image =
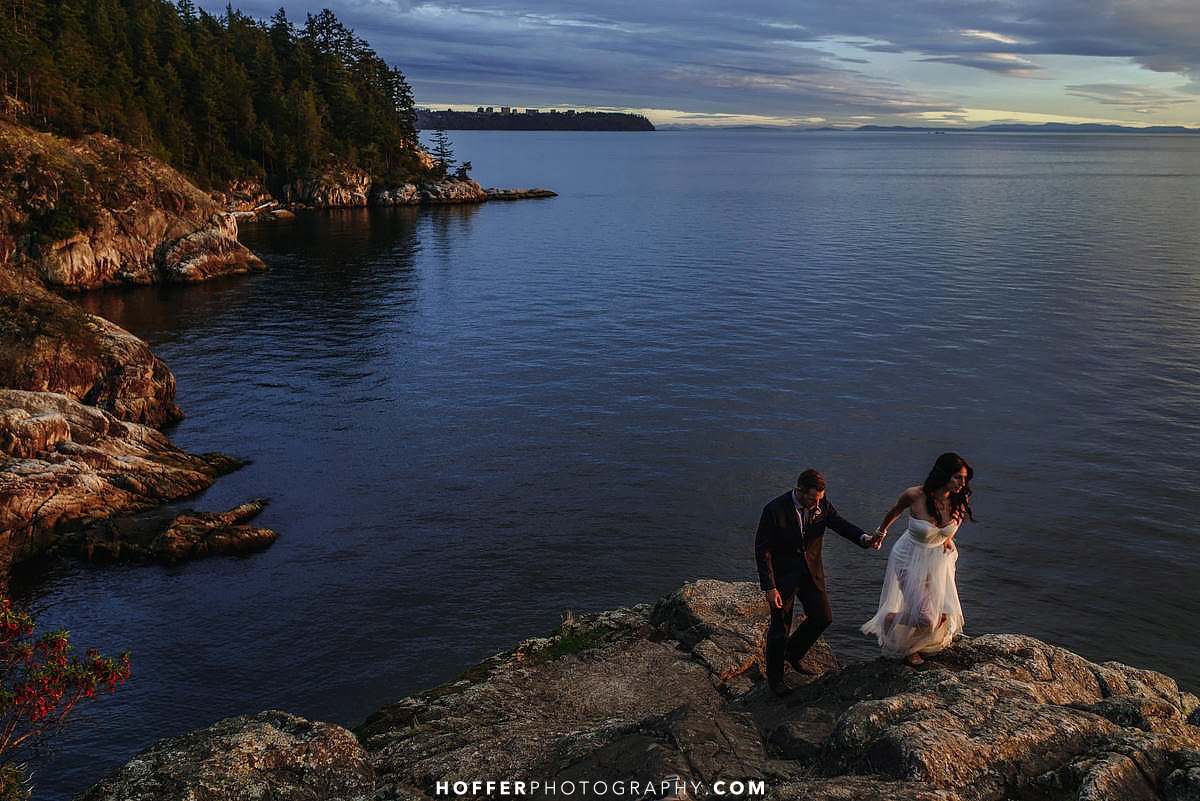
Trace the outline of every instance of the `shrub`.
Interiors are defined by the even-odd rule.
[[[68,632],[60,629],[34,636],[34,622],[28,614],[14,607],[8,598],[0,600],[0,800],[28,798],[27,782],[20,761],[31,747],[61,728],[77,704],[103,690],[111,692],[130,675],[129,653],[111,659],[89,649],[83,658],[72,655]]]

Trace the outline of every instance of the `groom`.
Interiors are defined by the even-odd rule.
[[[800,670],[800,661],[832,621],[832,613],[825,587],[821,550],[826,527],[864,548],[880,548],[883,537],[879,534],[872,536],[843,518],[825,496],[826,481],[817,470],[809,469],[801,473],[794,489],[774,499],[763,508],[755,539],[755,553],[761,588],[765,593],[770,612],[770,623],[766,634],[765,655],[768,685],[777,696],[790,693],[783,680],[785,659],[795,670]],[[789,637],[794,602],[798,599],[803,607],[806,618]]]

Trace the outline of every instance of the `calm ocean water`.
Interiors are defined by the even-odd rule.
[[[1200,137],[662,132],[647,134],[457,132],[453,143],[484,185],[551,187],[561,197],[475,208],[330,212],[242,232],[271,272],[202,285],[92,294],[82,302],[146,339],[174,370],[187,419],[171,433],[187,450],[218,450],[254,460],[191,504],[217,510],[265,494],[272,503],[258,521],[281,532],[277,545],[262,554],[166,567],[61,565],[27,594],[40,622],[70,628],[79,647],[134,651],[134,680],[68,733],[37,775],[38,799],[70,798],[155,739],[269,707],[354,726],[378,706],[443,681],[520,639],[552,630],[566,609],[583,612],[652,600],[697,577],[753,581],[752,535],[760,507],[811,464],[826,472],[832,500],[849,519],[871,529],[901,490],[920,481],[938,452],[957,449],[976,467],[975,524],[960,533],[959,587],[970,633],[1022,631],[1100,659],[1161,669],[1200,691],[1200,551],[1195,534],[1200,517]],[[848,659],[875,653],[856,627],[874,611],[886,559],[834,538],[825,550],[835,617],[829,640]]]

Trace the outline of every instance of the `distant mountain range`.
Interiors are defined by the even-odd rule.
[[[1025,124],[995,124],[970,128],[887,126],[861,126],[853,130],[872,131],[911,131],[918,132],[941,131],[949,132],[966,131],[993,132],[1080,133],[1182,133],[1195,134],[1200,133],[1200,129],[1188,128],[1181,126],[1156,126],[1142,127],[1089,123],[1074,124],[1060,123],[1044,123],[1039,125]]]
[[[708,126],[666,125],[658,127],[660,131],[710,129],[719,130],[797,131],[814,132],[902,132],[925,133],[1001,132],[1028,133],[1109,133],[1132,134],[1200,134],[1200,129],[1177,126],[1160,126],[1138,127],[1089,123],[1075,124],[1057,123],[1045,123],[1040,125],[1024,124],[994,124],[970,128],[919,126],[888,126],[866,125],[853,128],[755,125],[739,126]]]

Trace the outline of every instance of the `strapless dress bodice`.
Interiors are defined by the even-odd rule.
[[[910,517],[907,531],[913,539],[927,545],[934,545],[942,543],[956,532],[959,526],[959,522],[953,522],[945,526],[939,527],[928,521]]]

